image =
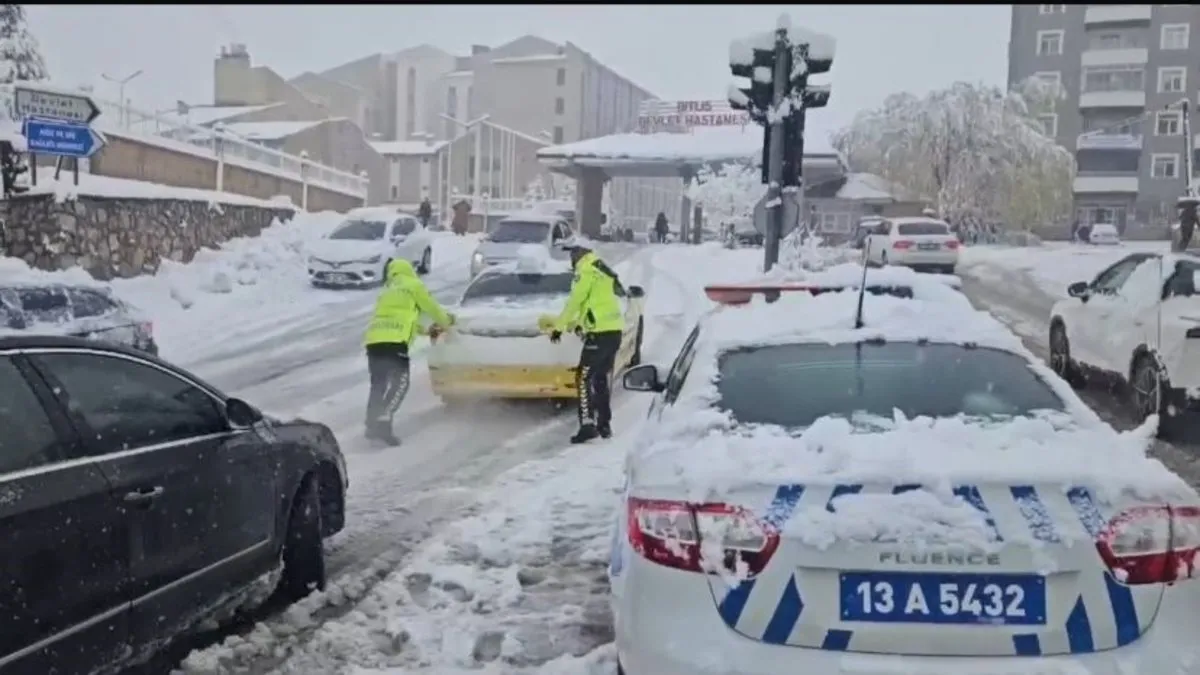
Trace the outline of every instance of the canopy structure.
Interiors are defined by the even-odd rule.
[[[718,127],[696,128],[688,133],[625,133],[589,139],[567,144],[542,148],[537,153],[539,160],[551,170],[574,178],[577,182],[577,210],[581,227],[585,233],[598,234],[601,218],[601,198],[604,182],[611,178],[647,178],[678,177],[687,182],[704,165],[716,166],[727,162],[757,160],[762,154],[763,127],[752,124],[741,127]],[[847,168],[828,140],[828,134],[813,130],[807,133],[803,170],[806,175],[844,174]],[[691,217],[690,200],[684,198],[680,221],[685,228]]]

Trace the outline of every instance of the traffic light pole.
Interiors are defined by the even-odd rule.
[[[767,115],[771,131],[768,152],[768,204],[775,205],[769,208],[770,218],[764,241],[764,272],[770,271],[778,261],[780,242],[784,226],[785,211],[782,200],[783,194],[783,166],[785,147],[785,118],[778,114],[781,104],[787,95],[790,75],[791,49],[785,30],[776,31],[773,83],[772,111]]]

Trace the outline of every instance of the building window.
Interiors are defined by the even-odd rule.
[[[1037,32],[1037,55],[1061,55],[1062,53],[1064,30],[1045,30]]]
[[[398,199],[398,186],[393,185],[390,187],[391,199],[394,201]]]
[[[447,91],[446,107],[445,114],[450,117],[457,119],[457,87],[450,86]],[[445,135],[447,139],[452,139],[456,137],[456,130],[457,125],[451,120],[445,120]]]
[[[1183,24],[1165,24],[1161,26],[1160,41],[1160,48],[1164,50],[1186,50],[1189,46],[1190,25],[1185,23]]]
[[[473,114],[474,107],[473,104],[473,87],[468,85],[467,90],[466,115],[469,120]]]
[[[556,144],[562,144],[564,140],[564,130],[562,126],[555,126],[553,130],[553,142]]]
[[[1105,32],[1101,33],[1089,34],[1088,41],[1088,50],[1110,50],[1135,48],[1144,46],[1131,34],[1125,34],[1117,32]]]
[[[1151,175],[1155,178],[1167,178],[1169,179],[1178,177],[1178,169],[1179,155],[1171,153],[1152,155],[1152,160]]]
[[[1043,132],[1047,137],[1054,138],[1057,136],[1057,130],[1058,114],[1043,114],[1038,116],[1038,119],[1042,126]]]
[[[1034,73],[1033,77],[1044,84],[1057,87],[1061,86],[1061,71],[1042,71]]]
[[[561,97],[557,97],[555,100],[555,113],[559,115],[563,114],[565,110],[565,100]]]
[[[1133,91],[1144,92],[1144,70],[1139,66],[1103,66],[1085,68],[1083,72],[1082,92]]]
[[[407,72],[406,85],[406,129],[405,140],[410,139],[415,131],[416,127],[416,108],[417,86],[417,75],[415,67],[410,67]]]
[[[849,214],[841,213],[823,213],[819,215],[819,227],[820,231],[828,233],[849,233],[851,218]]]
[[[556,84],[559,86],[564,86],[566,83],[566,68],[558,68],[556,75]]]
[[[1058,13],[1066,13],[1066,5],[1043,4],[1039,6],[1039,13],[1043,15],[1048,15]]]
[[[473,177],[475,171],[476,159],[474,155],[468,155],[468,166],[467,173]]]
[[[1164,67],[1158,69],[1158,91],[1161,93],[1174,93],[1183,92],[1186,87],[1186,81],[1187,67]]]
[[[1181,113],[1178,111],[1161,111],[1157,113],[1155,131],[1155,135],[1160,136],[1173,136],[1181,134]]]

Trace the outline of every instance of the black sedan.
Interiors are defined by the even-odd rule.
[[[272,599],[295,600],[325,585],[323,540],[344,527],[345,463],[336,439],[325,425],[301,421],[283,422],[268,418],[245,401],[229,397],[193,375],[144,352],[112,344],[70,337],[0,337],[0,527],[4,534],[4,555],[0,557],[0,675],[73,675],[135,663],[204,623]]]

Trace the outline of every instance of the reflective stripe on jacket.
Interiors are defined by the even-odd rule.
[[[618,293],[621,287],[617,277],[594,253],[590,252],[579,259],[575,267],[575,274],[566,306],[555,323],[555,329],[564,332],[576,325],[580,325],[585,332],[592,333],[624,330],[624,316]]]
[[[397,343],[410,344],[417,331],[421,314],[429,315],[434,322],[445,328],[450,326],[452,319],[430,294],[408,260],[392,260],[387,266],[385,284],[376,301],[374,312],[364,337],[364,344]]]

